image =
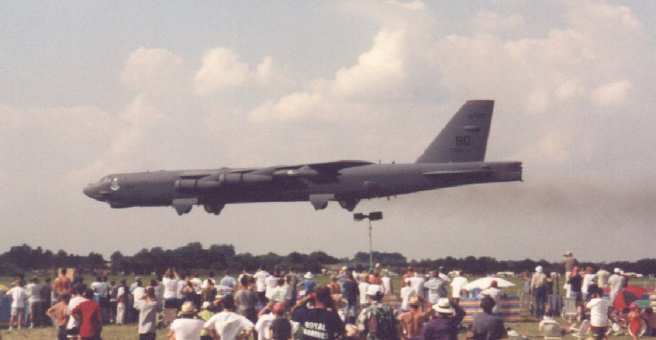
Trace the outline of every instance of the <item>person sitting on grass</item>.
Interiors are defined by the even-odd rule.
[[[546,338],[558,338],[563,336],[566,332],[566,330],[562,328],[559,322],[554,318],[554,314],[550,308],[546,313],[543,318],[538,325],[538,329],[542,336]]]

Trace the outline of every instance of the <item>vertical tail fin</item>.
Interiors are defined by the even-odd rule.
[[[483,161],[485,157],[486,147],[494,104],[494,100],[470,100],[465,103],[451,119],[440,133],[417,160],[416,163],[434,163]]]

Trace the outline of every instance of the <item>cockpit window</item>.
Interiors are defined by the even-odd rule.
[[[117,177],[115,177],[111,179],[111,183],[110,188],[111,190],[116,191],[120,189],[120,187],[119,182]]]

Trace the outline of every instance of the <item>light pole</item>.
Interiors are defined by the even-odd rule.
[[[373,271],[373,254],[372,225],[372,221],[381,220],[383,219],[383,213],[379,211],[375,212],[370,212],[369,214],[359,213],[355,213],[353,216],[355,221],[361,221],[365,219],[369,220],[368,221],[368,228],[369,250],[369,271]]]

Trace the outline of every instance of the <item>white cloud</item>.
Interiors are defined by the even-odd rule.
[[[387,0],[386,3],[395,6],[408,10],[414,11],[418,11],[425,10],[426,6],[424,2],[420,0],[407,1],[395,0]]]
[[[374,39],[373,45],[370,50],[360,55],[356,64],[348,68],[343,68],[337,71],[334,82],[334,89],[337,95],[346,97],[359,96],[394,95],[393,91],[397,88],[404,79],[404,62],[403,58],[404,40],[404,31],[391,31],[383,30],[378,33]]]
[[[181,90],[181,84],[184,80],[182,75],[184,62],[182,58],[169,50],[157,48],[145,48],[141,47],[133,51],[129,56],[125,64],[121,74],[121,79],[122,83],[134,90],[144,93],[159,93],[172,90]]]
[[[215,48],[205,53],[202,60],[202,65],[194,77],[195,90],[198,95],[206,95],[221,91],[227,88],[238,87],[246,84],[249,80],[250,75],[249,66],[245,63],[239,60],[239,56],[231,50],[224,48]]]
[[[596,105],[604,107],[612,107],[621,105],[625,103],[627,98],[630,93],[632,86],[630,81],[626,80],[620,80],[600,86],[594,89],[591,94],[591,99]]]
[[[472,23],[475,29],[481,32],[485,32],[490,33],[507,31],[516,30],[525,25],[525,19],[520,15],[516,13],[508,15],[502,15],[492,11],[486,10],[481,11],[472,19]]]
[[[285,87],[289,81],[275,68],[274,62],[272,56],[265,56],[262,61],[253,67],[242,61],[237,53],[229,49],[220,47],[212,49],[205,53],[202,59],[202,64],[200,68],[196,73],[194,79],[194,89],[196,94],[203,96],[219,93],[228,89],[244,87],[255,85],[259,87],[273,85]]]

